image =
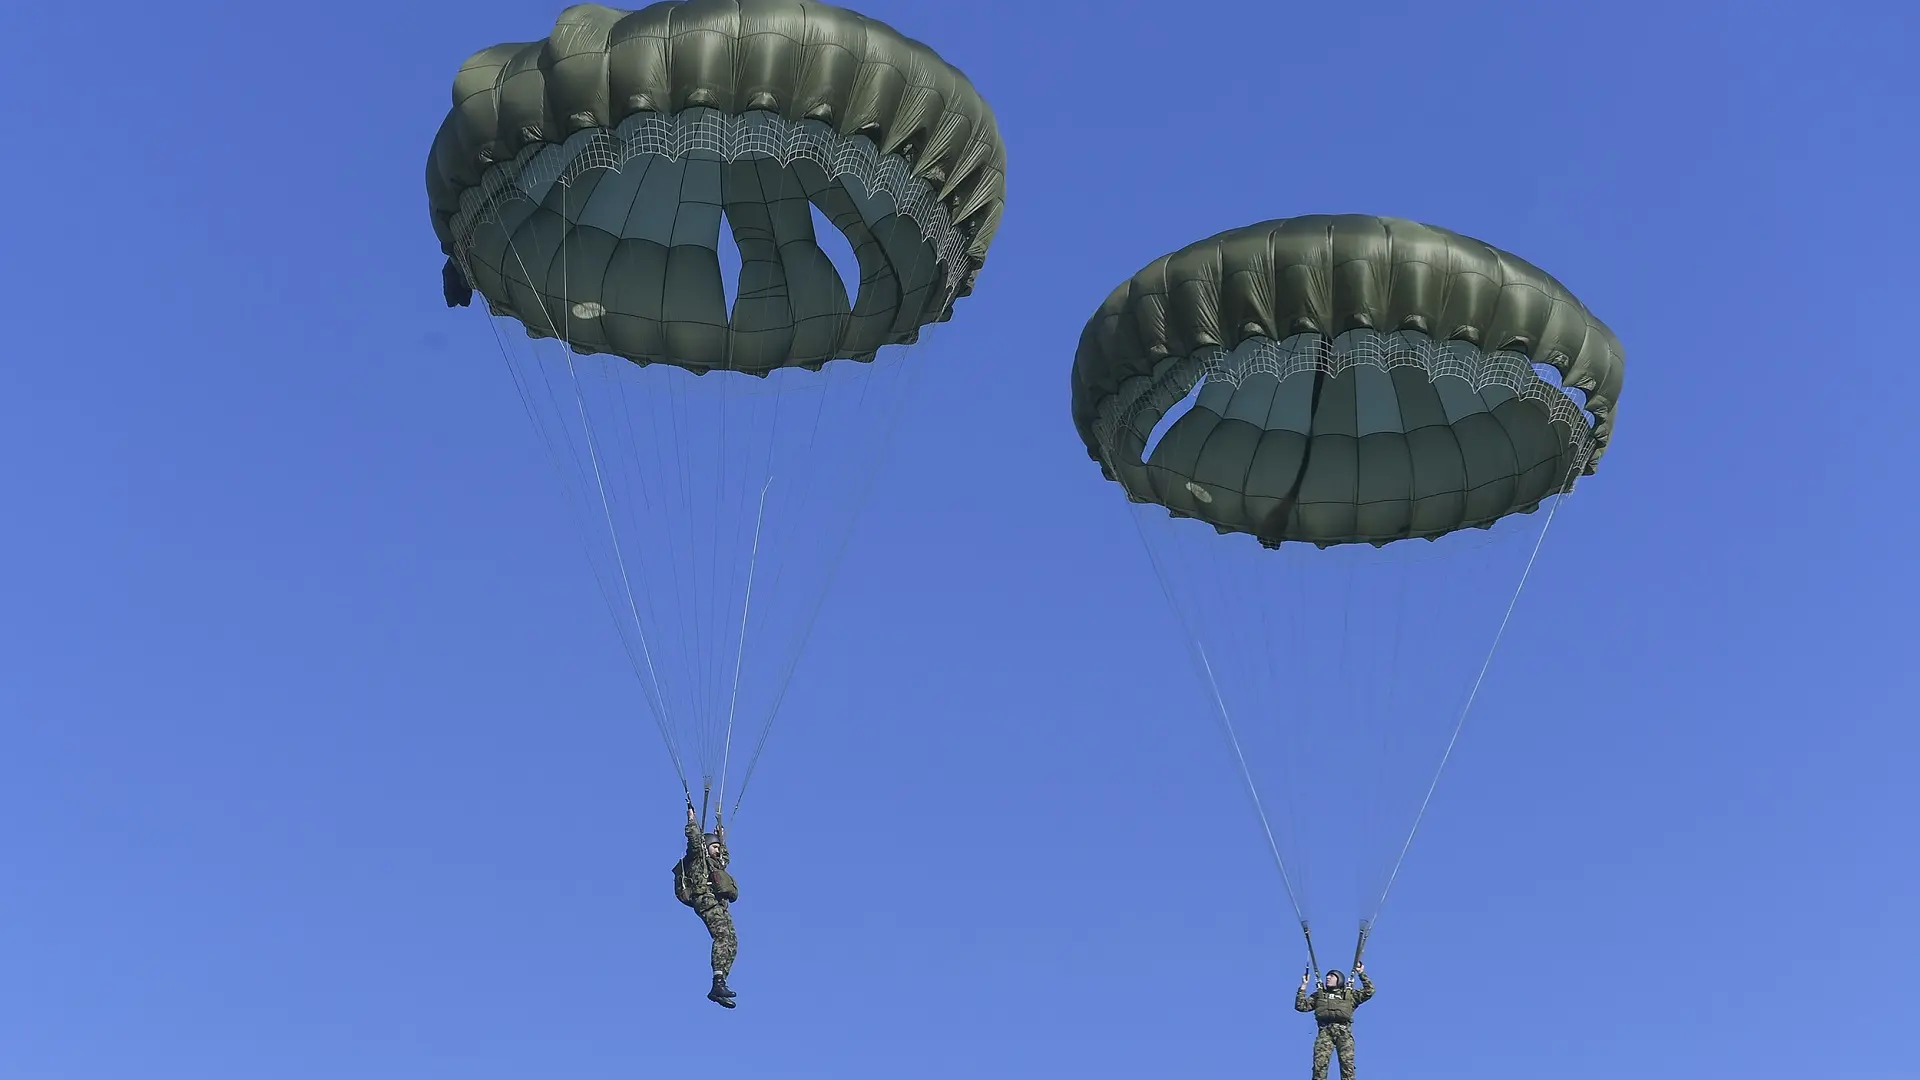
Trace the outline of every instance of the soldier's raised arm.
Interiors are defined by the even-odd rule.
[[[1356,1005],[1363,1003],[1370,999],[1374,993],[1374,986],[1365,971],[1364,964],[1356,961],[1353,971],[1358,983],[1354,998]]]
[[[705,838],[698,822],[694,808],[690,803],[687,807],[687,821],[685,827],[685,834],[687,841],[687,853],[690,858],[699,858],[704,859],[705,847]]]

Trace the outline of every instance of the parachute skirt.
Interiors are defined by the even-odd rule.
[[[1543,498],[1567,490],[1595,446],[1591,414],[1517,350],[1483,350],[1469,341],[1436,341],[1420,332],[1362,329],[1330,339],[1314,332],[1281,340],[1251,337],[1230,350],[1217,346],[1161,361],[1150,375],[1130,377],[1099,405],[1094,430],[1103,463],[1134,500],[1159,504],[1174,514],[1274,541],[1377,544],[1489,525],[1511,512],[1532,512]]]
[[[455,259],[496,315],[513,315],[535,336],[562,336],[576,352],[615,354],[640,363],[668,363],[698,372],[723,369],[762,375],[784,366],[815,369],[836,358],[871,360],[882,347],[914,343],[922,326],[946,318],[968,270],[966,234],[952,223],[932,186],[863,136],[842,136],[820,121],[791,122],[769,111],[734,116],[696,107],[671,116],[635,113],[614,129],[577,132],[562,144],[534,143],[484,173],[478,186],[463,190],[450,224]],[[859,265],[858,296],[851,298],[815,234],[815,210],[848,240]],[[729,313],[717,246],[723,217],[741,257],[738,297]]]

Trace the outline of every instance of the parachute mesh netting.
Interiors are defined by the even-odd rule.
[[[1397,879],[1564,497],[1603,451],[1623,368],[1617,340],[1556,282],[1515,257],[1428,225],[1361,217],[1288,219],[1222,235],[1160,260],[1112,295],[1084,332],[1074,378],[1076,422],[1104,473],[1122,487],[1190,659],[1252,801],[1296,917],[1321,929],[1372,925]]]
[[[781,366],[818,366],[833,358],[870,358],[884,345],[909,343],[952,302],[966,268],[966,236],[952,225],[928,182],[912,176],[903,158],[883,155],[865,138],[840,136],[818,121],[792,123],[765,111],[730,117],[711,109],[692,109],[670,117],[637,113],[610,131],[578,132],[562,144],[532,144],[461,194],[451,225],[455,260],[497,313],[515,313],[538,335],[564,334],[579,349],[700,369],[722,368],[759,373]],[[851,242],[861,285],[855,304],[815,238],[821,221]],[[739,297],[729,311],[714,252],[723,215],[742,259]]]
[[[1101,404],[1095,430],[1105,461],[1131,494],[1231,529],[1323,544],[1389,541],[1484,525],[1516,509],[1531,510],[1544,496],[1566,490],[1593,449],[1592,416],[1558,386],[1557,374],[1549,384],[1523,352],[1481,349],[1467,341],[1438,342],[1420,332],[1355,330],[1330,341],[1320,334],[1300,334],[1280,342],[1251,337],[1230,351],[1217,346],[1161,362],[1153,375],[1131,378]],[[1189,397],[1192,405],[1146,452],[1157,425]]]

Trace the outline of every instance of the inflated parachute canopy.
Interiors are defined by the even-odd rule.
[[[1083,330],[1073,369],[1073,417],[1090,454],[1131,498],[1275,545],[1289,540],[1329,545],[1429,538],[1528,511],[1594,469],[1610,438],[1625,366],[1618,338],[1555,279],[1520,258],[1448,230],[1399,219],[1343,214],[1280,219],[1223,233],[1156,260],[1109,296]]]
[[[881,346],[914,342],[921,327],[950,317],[953,300],[970,293],[1003,209],[1005,154],[991,111],[964,76],[927,47],[852,11],[809,0],[672,0],[629,12],[586,3],[564,10],[546,41],[493,46],[467,59],[454,82],[452,108],[435,138],[426,174],[433,221],[443,249],[495,313],[515,316],[535,336],[559,336],[575,349],[703,370],[719,367],[761,373],[785,366],[817,367],[834,358],[870,359]],[[815,237],[813,208],[847,237],[862,279],[852,299]],[[738,301],[728,310],[716,251],[723,212],[742,261]]]

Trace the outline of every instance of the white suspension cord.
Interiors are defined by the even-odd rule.
[[[770,474],[761,492],[745,588],[729,707],[718,786],[716,790],[716,805],[723,805],[737,707],[749,616],[767,498],[773,479]]]
[[[1393,865],[1372,916],[1362,924],[1369,928],[1375,924],[1420,827],[1431,801],[1464,727],[1466,721],[1492,663],[1558,511],[1572,489],[1568,487],[1555,497],[1491,644],[1461,710],[1437,768],[1415,816],[1414,821]],[[1569,477],[1577,476],[1584,465],[1587,455],[1583,455]]]
[[[1166,568],[1148,537],[1136,511],[1131,516],[1154,568],[1164,596],[1181,624],[1191,651],[1205,677],[1222,725],[1236,758],[1242,778],[1260,821],[1289,901],[1304,930],[1307,921],[1294,888],[1291,876],[1282,857],[1262,800],[1252,776],[1230,717],[1230,713],[1198,634],[1189,625],[1170,588]]]

